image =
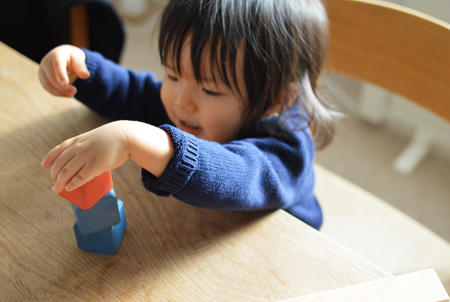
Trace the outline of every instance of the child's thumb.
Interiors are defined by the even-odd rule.
[[[79,67],[75,69],[75,72],[78,77],[82,79],[86,79],[90,77],[90,72],[89,72],[85,63],[81,63]]]
[[[90,73],[87,68],[85,61],[84,53],[79,52],[81,53],[78,53],[72,54],[70,62],[69,71],[75,73],[78,78],[85,79],[89,78],[90,74]]]

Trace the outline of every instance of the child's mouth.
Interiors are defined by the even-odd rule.
[[[198,126],[184,121],[180,120],[179,127],[182,131],[184,131],[193,135],[198,135],[201,131],[202,129]]]

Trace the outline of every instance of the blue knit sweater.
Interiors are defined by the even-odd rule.
[[[91,75],[88,80],[78,80],[74,83],[78,90],[76,98],[102,116],[115,120],[121,119],[142,121],[160,127],[170,135],[174,148],[174,153],[166,169],[158,179],[143,168],[142,173],[142,181],[147,190],[161,196],[172,196],[190,205],[209,209],[231,211],[249,211],[283,209],[315,228],[319,228],[322,222],[322,212],[313,193],[315,179],[313,170],[314,146],[307,124],[296,106],[284,113],[284,126],[280,126],[276,118],[270,118],[260,122],[259,126],[242,133],[239,138],[223,145],[218,143],[199,139],[174,127],[167,115],[160,98],[161,85],[152,73],[145,72],[139,73],[126,69],[104,58],[98,53],[85,50],[86,62]]]

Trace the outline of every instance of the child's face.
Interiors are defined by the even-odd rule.
[[[190,47],[184,47],[180,57],[181,74],[177,74],[175,65],[169,59],[165,67],[166,73],[162,83],[161,94],[161,99],[171,121],[180,129],[194,135],[199,138],[224,144],[232,140],[240,129],[241,119],[243,112],[244,100],[239,98],[239,93],[234,93],[222,80],[220,76],[216,73],[216,84],[213,80],[212,72],[209,68],[210,64],[207,57],[202,64],[205,68],[205,81],[202,83],[198,83],[194,75],[190,59]],[[237,82],[244,98],[245,96],[244,82],[242,76],[238,74]]]

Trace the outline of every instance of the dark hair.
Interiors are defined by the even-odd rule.
[[[159,41],[159,50],[162,63],[166,64],[168,59],[172,60],[175,69],[181,74],[180,61],[181,52],[187,41],[190,42],[193,71],[197,81],[202,82],[204,67],[200,65],[205,52],[210,58],[211,70],[217,70],[226,85],[230,88],[235,88],[242,95],[237,84],[237,59],[242,56],[245,87],[249,101],[244,110],[242,125],[244,129],[258,122],[277,99],[283,97],[290,83],[298,84],[299,91],[297,100],[306,112],[318,147],[324,147],[331,139],[334,126],[333,115],[323,103],[318,93],[320,75],[325,61],[328,45],[328,21],[322,0],[171,0],[165,9],[161,21]]]

